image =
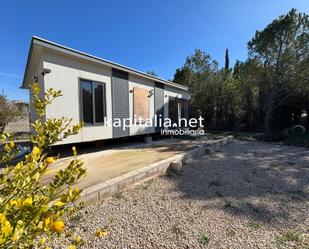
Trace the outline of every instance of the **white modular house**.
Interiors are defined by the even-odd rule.
[[[29,85],[36,78],[43,92],[50,88],[61,90],[62,96],[56,99],[47,107],[46,118],[56,118],[63,117],[72,118],[72,124],[80,123],[84,124],[79,133],[69,137],[58,144],[76,143],[101,140],[140,135],[157,133],[166,128],[159,125],[149,127],[143,124],[144,118],[155,119],[155,116],[163,118],[170,118],[175,121],[180,118],[188,118],[188,103],[190,96],[187,87],[150,75],[128,67],[112,62],[33,36],[31,43],[24,76],[21,88],[29,89]],[[108,124],[106,120],[124,119],[142,117],[139,123],[125,128]],[[34,122],[36,118],[32,103],[32,95],[30,90],[30,122]]]

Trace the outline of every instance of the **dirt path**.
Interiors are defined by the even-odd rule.
[[[247,142],[235,141],[220,151],[207,155],[200,160],[185,165],[183,176],[164,176],[144,184],[136,188],[118,195],[101,203],[91,205],[82,210],[70,222],[73,231],[80,234],[89,243],[84,248],[238,248],[309,248],[309,242],[309,151],[305,148],[266,144],[257,142]],[[94,230],[107,225],[110,231],[109,235],[98,239],[94,237]]]

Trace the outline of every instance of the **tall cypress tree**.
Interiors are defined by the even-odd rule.
[[[227,47],[225,57],[225,69],[228,70],[229,70],[229,52]]]

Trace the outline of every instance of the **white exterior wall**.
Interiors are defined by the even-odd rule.
[[[72,118],[72,124],[77,124],[81,122],[80,97],[79,80],[83,79],[105,83],[106,87],[106,110],[107,118],[112,120],[112,94],[111,83],[112,71],[111,67],[100,65],[73,57],[48,50],[44,50],[39,64],[36,71],[39,76],[39,82],[41,89],[47,90],[49,88],[53,88],[62,92],[62,96],[57,98],[47,107],[46,114],[46,118],[59,118],[61,117]],[[77,135],[73,135],[57,144],[75,143],[82,142],[100,140],[113,138],[113,128],[105,125],[89,125],[83,127]],[[129,74],[129,116],[133,119],[133,93],[130,92],[134,87],[138,87],[154,91],[155,84],[152,80],[135,75]],[[189,94],[184,90],[165,85],[164,88],[164,117],[168,117],[168,96],[189,99]],[[130,135],[138,135],[152,133],[156,132],[154,127],[148,127],[132,126],[130,129]],[[155,112],[154,105],[154,94],[149,97],[149,113],[154,123],[154,116]],[[43,68],[51,69],[51,73],[47,74],[42,78],[41,73]],[[34,120],[32,116],[32,121]]]
[[[63,116],[68,118],[72,118],[72,124],[80,123],[81,119],[80,114],[80,102],[79,79],[85,79],[105,83],[106,87],[106,110],[107,118],[112,118],[111,89],[111,68],[102,66],[99,67],[82,61],[75,60],[72,58],[49,53],[44,53],[44,68],[51,69],[51,73],[45,75],[45,89],[52,88],[59,90],[61,90],[63,96],[58,98],[53,101],[52,105],[48,106],[46,113],[46,118],[54,117],[58,118]],[[87,126],[84,126],[77,135],[71,136],[58,144],[72,143],[98,140],[112,138],[112,128],[104,125],[91,125]]]
[[[149,91],[152,90],[153,92],[154,93],[154,82],[148,79],[129,74],[129,103],[130,108],[129,113],[130,113],[130,117],[132,120],[134,119],[133,114],[134,116],[133,105],[133,92],[131,93],[130,91],[135,87],[137,87],[145,89]],[[131,126],[130,129],[130,135],[136,135],[143,134],[152,133],[156,132],[154,127],[147,127],[144,125],[137,125],[135,126]],[[154,123],[154,116],[155,112],[154,107],[154,94],[153,95],[148,98],[149,104],[149,117],[153,119],[153,125]]]

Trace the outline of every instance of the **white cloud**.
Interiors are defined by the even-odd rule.
[[[0,73],[0,77],[3,76],[3,77],[18,78],[22,78],[22,76],[18,75],[12,74],[1,72]]]

